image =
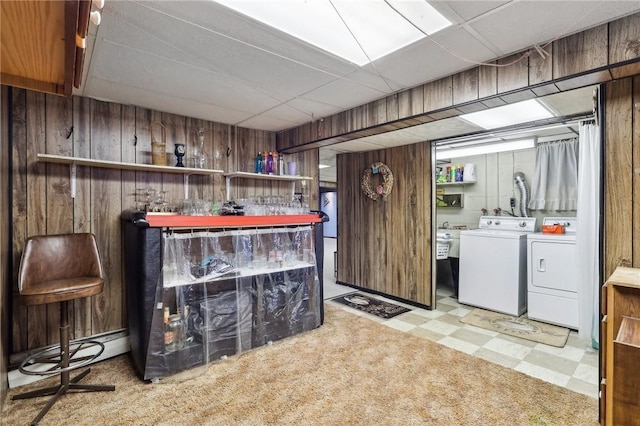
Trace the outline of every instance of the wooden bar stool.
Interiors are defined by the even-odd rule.
[[[34,375],[61,375],[60,384],[16,395],[13,400],[53,395],[31,424],[37,424],[60,397],[71,391],[87,392],[98,391],[114,391],[116,386],[81,384],[77,383],[89,373],[89,368],[70,380],[70,372],[88,364],[98,357],[104,350],[104,346],[100,341],[82,340],[70,343],[70,337],[68,311],[68,301],[92,296],[102,292],[104,283],[102,266],[94,235],[88,233],[74,234],[35,236],[28,239],[22,255],[19,272],[18,283],[21,299],[28,305],[38,305],[54,303],[60,303],[60,345],[46,349],[30,356],[21,363],[20,370],[23,374]]]

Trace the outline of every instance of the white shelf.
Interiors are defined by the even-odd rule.
[[[309,180],[313,180],[313,177],[303,176],[277,175],[266,174],[246,172],[231,172],[223,174],[226,178],[245,178],[258,179],[269,180],[292,181]]]
[[[190,175],[204,175],[223,174],[224,170],[210,169],[204,169],[184,167],[164,166],[120,162],[114,161],[89,159],[85,158],[45,154],[37,154],[38,161],[63,164],[79,165],[93,167],[108,168],[124,170],[131,170],[181,174]]]
[[[202,277],[194,280],[188,280],[182,279],[178,276],[172,276],[163,271],[163,288],[173,288],[188,285],[220,281],[260,275],[266,275],[281,272],[315,267],[315,260],[314,263],[296,262],[290,265],[285,265],[281,267],[269,268],[271,267],[251,268],[249,267],[236,269],[223,274]]]
[[[223,174],[226,178],[226,194],[227,200],[230,200],[230,191],[231,179],[235,178],[256,179],[276,181],[284,181],[291,182],[292,186],[291,193],[293,197],[295,190],[295,181],[304,181],[313,180],[313,177],[306,176],[276,175],[246,172],[236,171],[238,172],[230,172]]]
[[[78,157],[44,154],[37,154],[38,161],[70,165],[70,176],[71,196],[75,199],[76,191],[76,166],[80,165],[83,166],[127,170],[156,172],[180,174],[184,175],[184,187],[185,199],[188,199],[188,175],[211,175],[224,173],[224,170],[168,166],[163,166],[121,162],[105,160],[98,160]]]
[[[470,182],[466,181],[468,182],[449,182],[437,183],[436,181],[436,186],[461,186],[473,184],[477,183],[475,182]]]

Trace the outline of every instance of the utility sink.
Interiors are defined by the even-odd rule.
[[[451,257],[455,257],[455,258],[459,257],[459,246],[460,230],[456,229],[445,229],[437,228],[437,238],[446,238],[447,233],[450,239],[449,244],[449,252],[448,256]]]

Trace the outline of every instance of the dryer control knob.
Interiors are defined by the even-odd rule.
[[[498,220],[496,220],[495,223],[495,225],[500,225],[500,221]]]
[[[491,225],[492,223],[492,221],[490,220],[488,220],[486,221],[487,225]]]
[[[526,227],[526,223],[525,221],[521,221],[520,223],[519,221],[519,226],[522,228]]]

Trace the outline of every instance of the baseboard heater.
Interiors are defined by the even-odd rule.
[[[95,359],[92,363],[96,363],[120,355],[130,352],[129,333],[125,330],[101,335],[87,337],[86,339],[99,341],[104,344],[105,348],[101,355]],[[18,367],[8,372],[8,379],[9,389],[14,388],[41,380],[45,379],[53,376],[42,376],[28,375],[21,373]],[[23,359],[27,357],[30,353],[22,353],[13,355],[11,360],[12,364],[17,365],[21,363]],[[77,370],[82,370],[82,367]]]

